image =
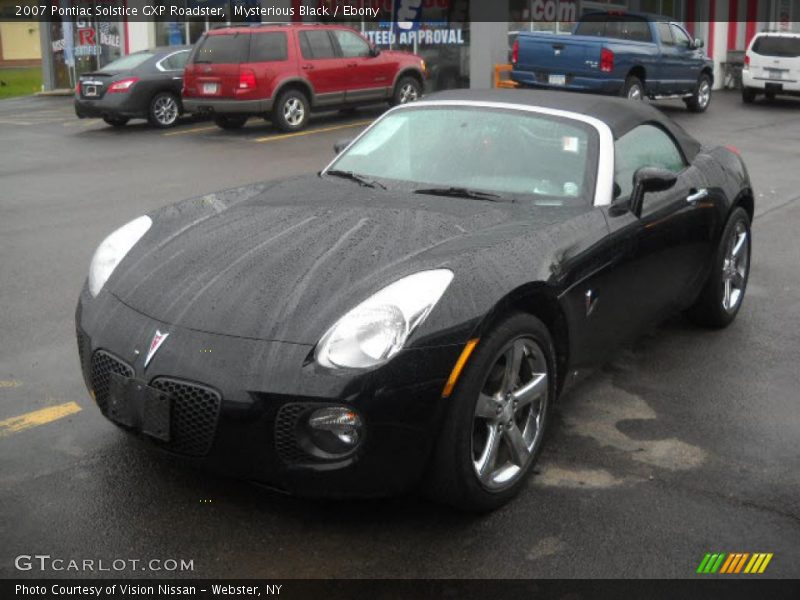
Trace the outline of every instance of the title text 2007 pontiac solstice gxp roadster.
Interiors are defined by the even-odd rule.
[[[753,195],[745,166],[734,150],[702,146],[654,108],[624,100],[545,92],[504,90],[489,92],[449,92],[388,111],[345,148],[321,174],[249,186],[182,202],[140,217],[111,234],[96,250],[76,313],[82,373],[104,416],[165,449],[227,472],[303,495],[386,495],[423,485],[433,497],[470,510],[491,510],[518,493],[539,454],[553,403],[574,374],[603,362],[611,350],[672,310],[683,309],[707,327],[724,327],[733,321],[742,303],[748,278]]]

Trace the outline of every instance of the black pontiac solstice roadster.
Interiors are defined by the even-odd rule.
[[[753,194],[746,168],[735,150],[701,145],[653,107],[618,99],[544,92],[449,92],[391,110],[352,140],[320,174],[249,186],[189,200],[135,219],[106,238],[97,249],[76,312],[81,367],[90,392],[105,417],[165,449],[219,470],[298,494],[336,496],[393,494],[421,485],[435,498],[470,510],[491,510],[518,493],[539,454],[553,403],[578,374],[605,361],[613,349],[673,310],[685,310],[698,322],[716,329],[730,324],[740,309],[748,280]]]

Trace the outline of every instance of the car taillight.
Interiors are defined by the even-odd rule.
[[[747,54],[745,54],[744,61],[744,67],[745,69],[749,68],[750,64],[750,56]]]
[[[238,86],[239,90],[250,90],[256,88],[256,79],[255,72],[249,69],[241,69],[239,76],[239,82]]]
[[[601,72],[612,72],[614,68],[614,52],[606,48],[601,48],[600,67]]]
[[[738,147],[731,145],[727,145],[726,148],[732,152],[738,155],[741,155],[741,153]]]
[[[131,88],[139,79],[138,77],[130,77],[118,81],[113,83],[108,89],[108,93],[119,93],[128,92]]]
[[[80,94],[80,81],[79,81],[77,82],[76,83],[75,90],[75,94],[78,95]]]
[[[514,64],[518,63],[519,53],[519,40],[517,39],[514,43],[512,49],[512,53],[511,60],[513,64]]]

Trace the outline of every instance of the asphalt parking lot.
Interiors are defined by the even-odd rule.
[[[800,561],[800,268],[800,187],[800,102],[787,100],[743,106],[737,94],[718,94],[706,115],[688,114],[679,102],[660,105],[702,142],[735,145],[748,163],[757,196],[752,269],[746,301],[734,326],[710,334],[676,316],[616,356],[558,404],[552,434],[535,475],[517,501],[491,515],[476,518],[412,497],[375,501],[326,502],[294,499],[187,468],[152,452],[105,421],[88,396],[79,371],[73,313],[94,247],[107,233],[140,214],[178,200],[252,182],[320,170],[331,158],[334,141],[356,135],[381,109],[316,116],[307,132],[283,136],[263,121],[251,121],[242,132],[219,131],[212,123],[188,119],[165,133],[136,122],[121,130],[73,118],[70,98],[29,98],[0,101],[0,534],[0,577],[80,576],[88,573],[17,571],[13,563],[17,555],[44,554],[67,559],[193,559],[194,570],[168,575],[207,577],[692,577],[706,552],[774,552],[766,577],[798,577]],[[159,572],[128,570],[95,575],[160,576]]]

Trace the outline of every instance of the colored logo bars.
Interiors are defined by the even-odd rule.
[[[700,574],[759,574],[763,573],[773,556],[773,553],[706,553],[696,572]]]

